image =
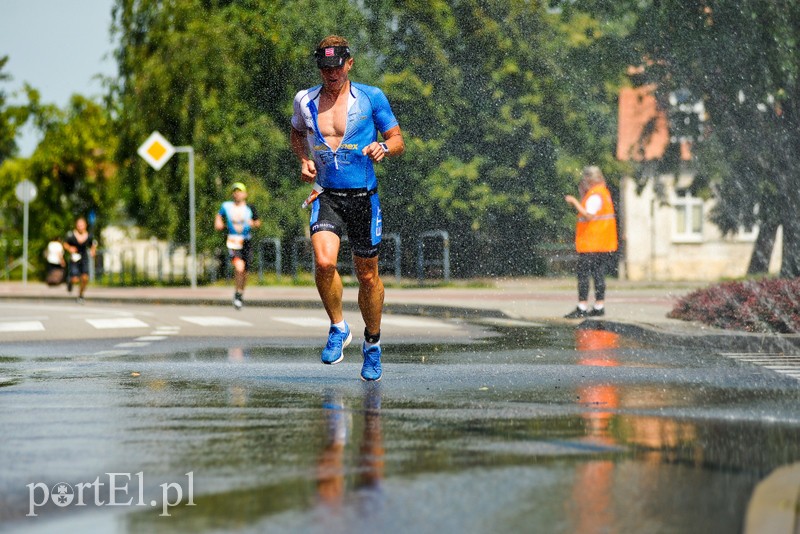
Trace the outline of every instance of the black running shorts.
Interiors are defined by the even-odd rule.
[[[355,256],[365,258],[378,257],[382,233],[382,216],[378,194],[376,190],[368,191],[364,189],[325,189],[312,204],[310,231],[312,235],[321,231],[331,231],[341,238],[344,233],[348,236],[351,248]]]

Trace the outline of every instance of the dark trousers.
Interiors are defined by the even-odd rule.
[[[590,277],[594,280],[595,300],[600,301],[604,300],[606,287],[605,282],[605,277],[614,256],[614,252],[605,252],[603,253],[579,253],[577,266],[578,288],[578,293],[579,301],[584,301],[588,300]]]

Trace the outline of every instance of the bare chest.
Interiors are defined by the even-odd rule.
[[[320,103],[317,121],[317,125],[319,132],[325,139],[328,145],[334,150],[339,146],[345,133],[347,118],[347,107],[348,97],[346,93],[334,99],[323,96],[320,97]]]

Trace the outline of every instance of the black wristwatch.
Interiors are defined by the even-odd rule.
[[[384,154],[388,155],[390,151],[389,150],[388,145],[384,142],[380,143],[379,143],[384,152]]]

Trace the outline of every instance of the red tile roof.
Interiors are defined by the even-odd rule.
[[[647,161],[660,159],[664,154],[670,142],[667,116],[665,112],[658,109],[657,102],[654,94],[656,86],[652,84],[638,87],[624,88],[620,91],[619,102],[617,159],[625,161]],[[689,142],[683,141],[681,145],[681,159],[687,161],[691,159],[691,147]]]

